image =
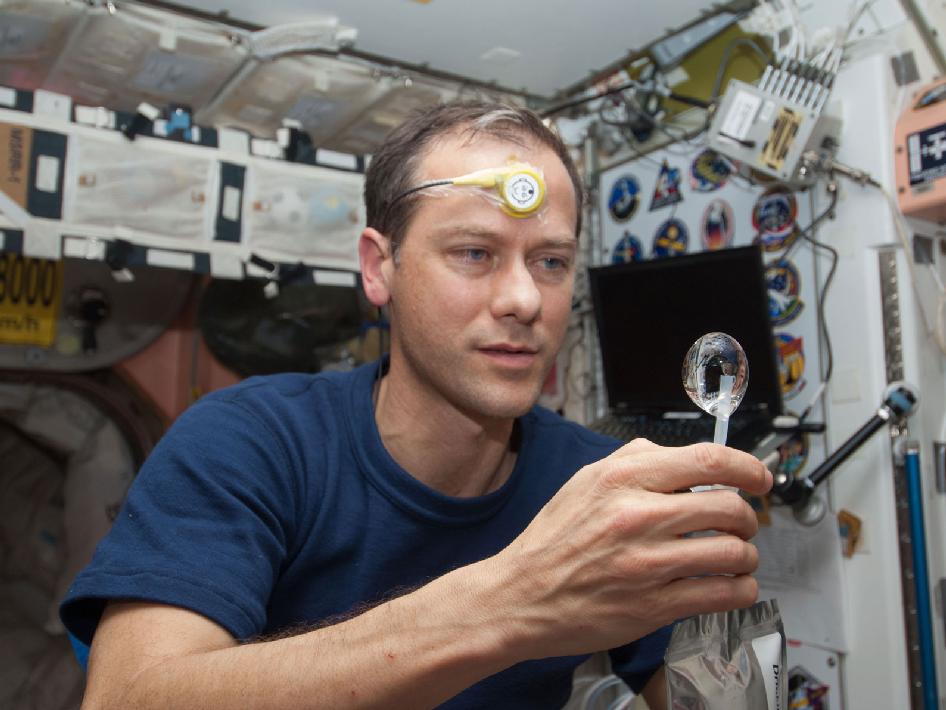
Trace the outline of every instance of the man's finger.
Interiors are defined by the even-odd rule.
[[[695,578],[682,578],[668,584],[664,589],[664,599],[674,619],[700,614],[732,610],[749,607],[758,600],[758,582],[748,574],[738,576],[710,576]]]
[[[712,530],[733,535],[746,540],[753,538],[758,532],[758,518],[753,508],[734,491],[715,490],[701,493],[683,493],[672,497],[671,501],[674,511],[663,526],[663,531],[676,536],[699,531]]]
[[[719,534],[714,536],[679,539],[652,544],[647,551],[648,560],[659,570],[659,574],[669,583],[675,580],[708,575],[725,575],[738,576],[752,574],[758,568],[759,554],[754,545],[735,536]]]
[[[656,492],[668,493],[697,486],[718,484],[736,487],[757,495],[765,494],[772,487],[772,475],[758,459],[742,451],[710,443],[701,443],[683,447],[642,447],[632,450],[629,445],[619,450],[606,459],[608,479],[612,484],[626,475],[628,484]]]

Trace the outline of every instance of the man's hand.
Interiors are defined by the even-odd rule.
[[[694,614],[747,607],[756,601],[758,586],[750,575],[758,565],[758,550],[748,542],[757,532],[757,519],[751,507],[735,492],[722,490],[674,493],[697,485],[724,484],[762,495],[772,486],[772,476],[761,462],[746,453],[709,443],[679,448],[666,448],[638,439],[604,459],[580,470],[559,492],[511,545],[486,563],[492,573],[505,580],[510,595],[509,640],[527,657],[544,657],[589,652],[623,645],[675,620]],[[710,530],[719,531],[715,536],[686,537],[688,533]]]

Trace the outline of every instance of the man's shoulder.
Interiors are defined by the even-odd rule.
[[[198,437],[208,435],[223,436],[229,433],[238,437],[248,436],[257,441],[268,433],[294,447],[302,441],[312,438],[322,440],[326,437],[338,438],[346,421],[362,416],[361,400],[370,401],[370,394],[358,395],[363,386],[370,388],[370,383],[359,382],[371,376],[358,368],[348,372],[300,373],[284,373],[251,377],[232,386],[206,394],[197,401],[174,423],[173,430],[179,435],[186,431],[189,437]]]
[[[310,412],[313,405],[320,403],[334,407],[341,406],[352,389],[365,375],[363,367],[348,372],[287,373],[253,376],[236,384],[204,396],[200,402],[238,405],[259,412],[275,409],[290,409],[301,407]]]
[[[557,413],[540,406],[535,406],[527,416],[536,438],[545,447],[552,447],[556,449],[568,449],[598,457],[606,456],[621,447],[622,443],[617,439],[594,432],[579,423],[566,419]]]
[[[294,372],[252,376],[238,383],[211,393],[203,397],[208,401],[214,401],[238,403],[247,403],[262,399],[268,400],[272,398],[291,399],[313,391],[320,392],[344,383],[344,378],[351,377],[351,373],[298,373]]]

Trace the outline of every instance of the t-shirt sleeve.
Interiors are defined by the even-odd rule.
[[[635,694],[639,694],[643,689],[653,674],[664,663],[664,656],[669,643],[673,625],[667,625],[629,644],[609,651],[613,673],[623,679]]]
[[[89,645],[106,602],[113,599],[148,601],[188,608],[215,621],[240,640],[258,634],[264,629],[266,605],[291,540],[294,496],[289,456],[272,427],[239,400],[208,396],[195,404],[177,420],[153,451],[133,483],[109,534],[100,543],[90,564],[74,580],[59,611],[67,630]]]

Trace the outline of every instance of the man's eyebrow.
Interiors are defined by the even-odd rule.
[[[494,241],[500,240],[505,238],[502,234],[491,229],[475,225],[452,225],[438,230],[440,236],[449,238],[454,237],[471,237]],[[545,248],[561,248],[572,249],[577,247],[578,241],[572,234],[567,236],[552,236],[541,238],[540,245]]]
[[[448,225],[437,230],[440,235],[446,237],[477,237],[491,239],[497,239],[501,236],[494,230],[476,225],[470,225],[459,224],[455,225]]]
[[[556,248],[575,249],[578,245],[578,240],[573,236],[563,238],[559,237],[550,237],[541,241],[541,246],[548,248]]]

